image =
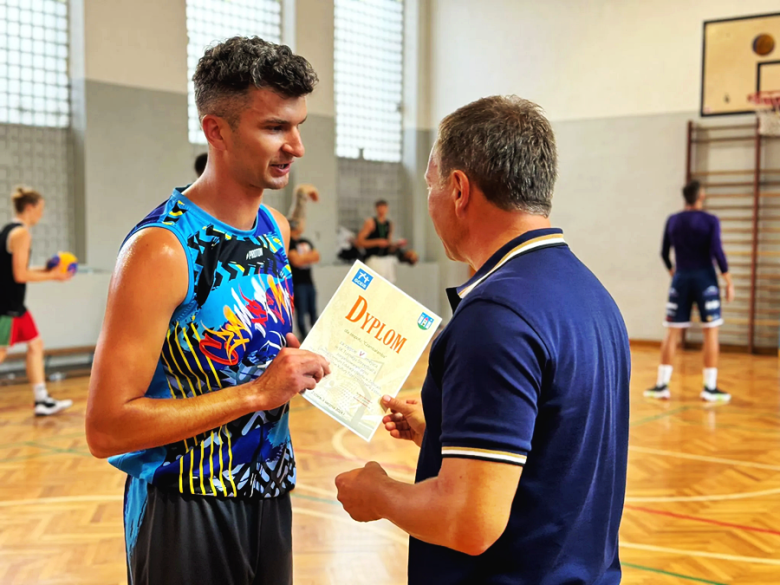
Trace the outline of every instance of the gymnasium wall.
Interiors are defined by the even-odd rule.
[[[75,235],[70,240],[85,269],[68,284],[48,283],[30,287],[29,306],[37,316],[43,338],[50,348],[95,344],[103,316],[109,276],[124,237],[142,217],[170,195],[173,186],[183,186],[195,179],[192,167],[195,155],[206,150],[206,146],[189,144],[187,130],[186,0],[70,0],[71,74],[73,119],[71,132],[70,195]],[[339,160],[335,156],[333,36],[333,0],[283,0],[283,41],[312,62],[321,82],[308,100],[309,117],[302,130],[307,155],[295,164],[291,182],[313,182],[321,189],[322,201],[309,207],[307,232],[325,259],[314,271],[323,309],[347,267],[333,264],[338,215]],[[430,242],[423,175],[430,143],[429,123],[420,128],[419,120],[428,120],[427,63],[421,63],[428,40],[427,0],[407,0],[408,50],[404,51],[408,76],[404,125],[405,157],[396,181],[402,192],[393,213],[425,260],[413,269],[405,266],[399,270],[399,285],[436,312],[440,311],[438,241]],[[289,208],[291,187],[282,192],[267,192],[266,202],[284,211]],[[34,233],[43,258],[52,251],[43,233]],[[341,163],[342,170],[365,176],[366,170]],[[374,201],[374,193],[357,190],[350,195]]]
[[[434,123],[458,107],[485,95],[513,93],[541,104],[554,124],[559,148],[560,170],[551,220],[562,228],[575,253],[595,272],[619,303],[633,339],[661,339],[668,276],[659,257],[664,219],[681,207],[680,189],[685,179],[686,120],[698,118],[703,20],[779,11],[776,0],[656,0],[651,2],[547,0],[495,0],[477,3],[469,0],[431,0],[431,117]]]

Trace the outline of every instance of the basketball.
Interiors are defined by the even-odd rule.
[[[756,36],[753,42],[753,51],[760,56],[765,56],[771,53],[775,46],[775,42],[774,37],[769,34],[763,33],[757,36]]]
[[[47,261],[46,266],[48,270],[58,270],[62,272],[69,272],[75,274],[78,268],[78,261],[75,255],[69,252],[59,252]]]

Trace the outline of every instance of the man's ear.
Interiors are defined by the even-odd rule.
[[[455,211],[456,215],[461,216],[466,210],[471,202],[472,186],[468,177],[465,173],[459,170],[455,170],[451,175],[450,180],[452,187],[452,196],[455,207]]]
[[[204,134],[209,144],[217,150],[223,151],[227,149],[227,142],[231,137],[232,130],[225,119],[215,115],[209,114],[203,117],[201,124]]]

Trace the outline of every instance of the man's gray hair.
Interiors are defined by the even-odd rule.
[[[441,179],[445,182],[453,171],[460,170],[483,191],[488,201],[500,208],[509,211],[520,211],[547,217],[551,210],[551,203],[557,172],[557,153],[552,127],[537,104],[514,96],[492,96],[480,99],[460,108],[443,119],[440,125],[436,148]]]

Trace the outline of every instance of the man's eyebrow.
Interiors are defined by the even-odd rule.
[[[268,118],[263,121],[264,124],[283,125],[288,125],[292,123],[288,120],[279,118]],[[299,125],[304,123],[308,118],[308,116],[302,120]]]

